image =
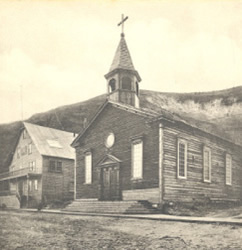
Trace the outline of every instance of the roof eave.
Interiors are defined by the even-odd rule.
[[[107,79],[111,76],[122,71],[123,72],[131,73],[135,74],[135,77],[136,75],[138,81],[140,82],[142,80],[138,72],[138,71],[126,68],[123,68],[119,67],[121,68],[116,68],[112,70],[108,73],[103,76]]]

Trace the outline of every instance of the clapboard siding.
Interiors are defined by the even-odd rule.
[[[201,131],[196,131],[190,128],[185,129],[176,124],[167,123],[164,127],[163,152],[164,152],[163,171],[163,186],[164,184],[163,197],[164,200],[181,201],[191,202],[196,200],[215,199],[231,200],[232,199],[239,200],[241,193],[241,158],[240,156],[241,152],[239,147],[230,143],[202,133]],[[187,141],[188,150],[187,155],[187,179],[177,179],[177,141],[179,137]],[[203,148],[205,145],[211,149],[211,161],[212,165],[211,174],[211,183],[207,183],[203,181]],[[225,180],[225,154],[227,153],[231,154],[232,158],[232,185],[230,186],[226,185]]]
[[[121,160],[120,170],[121,184],[121,188],[124,190],[132,190],[146,188],[153,188],[158,187],[159,183],[158,166],[158,140],[158,125],[147,123],[148,118],[137,114],[126,111],[108,104],[102,112],[96,119],[85,133],[81,140],[80,145],[76,149],[76,186],[77,198],[98,198],[98,184],[97,165],[99,161],[103,159],[106,154],[111,154]],[[131,151],[132,137],[136,136],[143,136],[143,179],[138,182],[131,181]],[[93,163],[92,184],[84,184],[85,176],[84,160],[85,152],[91,150]],[[115,134],[115,144],[109,151],[105,146],[105,142],[106,138],[111,131]]]
[[[74,195],[72,186],[74,182],[74,160],[52,157],[44,156],[43,159],[43,163],[42,184],[42,195],[45,201],[58,200],[69,199],[73,199],[73,195]],[[49,172],[49,164],[50,160],[59,161],[63,162],[62,163],[62,171],[61,173],[57,173]]]

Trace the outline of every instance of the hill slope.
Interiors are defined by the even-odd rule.
[[[141,90],[140,95],[140,102],[142,107],[146,108],[150,108],[159,112],[162,108],[169,111],[177,114],[188,122],[218,134],[226,135],[224,131],[228,134],[227,138],[229,138],[235,142],[242,145],[242,86],[238,87],[219,91],[195,93],[164,93],[145,90]],[[44,113],[35,114],[27,120],[28,122],[49,127],[77,133],[82,129],[85,119],[90,120],[97,110],[100,105],[105,101],[106,95],[102,95],[82,102],[57,108]],[[4,124],[0,125],[0,172],[6,171],[8,165],[18,139],[19,130],[22,126],[21,121],[9,124]]]

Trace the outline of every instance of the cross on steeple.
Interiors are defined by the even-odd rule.
[[[121,17],[122,19],[118,24],[118,26],[122,25],[122,27],[121,31],[122,31],[121,35],[124,35],[124,23],[128,18],[128,17],[127,15],[124,19],[124,15],[123,13]]]

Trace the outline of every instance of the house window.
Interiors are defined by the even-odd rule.
[[[137,141],[133,141],[132,146],[132,178],[135,179],[142,179],[143,177],[143,141],[141,140],[135,140]]]
[[[211,152],[210,148],[206,147],[204,147],[203,152],[203,176],[204,182],[211,182]]]
[[[187,177],[187,142],[185,140],[179,139],[178,138],[177,153],[177,177],[182,179],[186,179]]]
[[[62,162],[60,161],[57,162],[56,172],[62,172]]]
[[[38,190],[38,180],[34,180],[34,190]]]
[[[28,154],[32,154],[32,143],[29,143],[28,146]]]
[[[90,184],[92,181],[92,155],[90,152],[86,154],[85,157],[85,182],[86,184]]]
[[[50,160],[49,165],[49,172],[55,172],[55,168],[56,162],[52,160]]]
[[[49,163],[49,172],[54,172],[61,173],[62,171],[62,162],[60,161],[50,160]]]
[[[32,171],[36,171],[36,165],[35,161],[31,161],[30,163],[29,161],[29,170]]]
[[[231,155],[227,154],[226,155],[226,170],[225,168],[226,173],[225,175],[226,181],[226,185],[232,185],[232,159]]]
[[[21,153],[21,149],[19,147],[17,150],[17,157],[19,160]]]

